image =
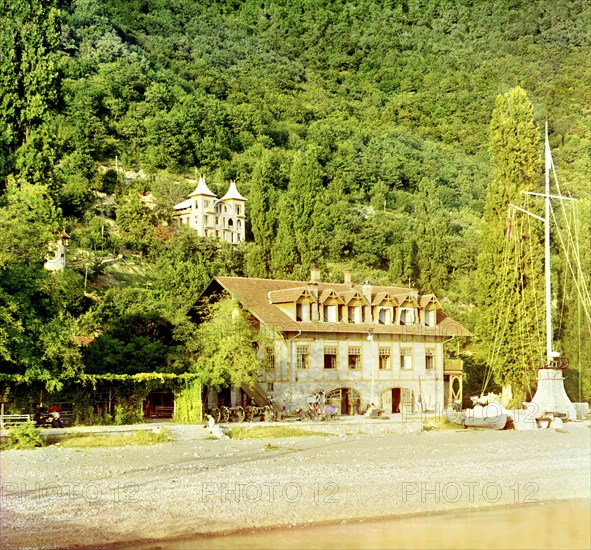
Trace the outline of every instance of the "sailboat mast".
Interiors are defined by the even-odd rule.
[[[545,285],[546,325],[547,349],[547,367],[550,367],[553,358],[552,345],[551,294],[550,248],[550,181],[551,159],[548,137],[548,123],[546,120],[545,131],[545,230]]]
[[[543,196],[545,200],[545,216],[543,217],[511,204],[510,207],[523,212],[539,220],[544,222],[545,236],[545,294],[546,316],[547,356],[546,368],[541,367],[538,371],[538,386],[531,403],[536,414],[543,415],[548,413],[566,415],[569,420],[577,419],[575,408],[565,391],[562,368],[553,364],[553,359],[560,355],[552,350],[552,331],[551,308],[552,301],[551,290],[550,261],[550,198],[565,200],[575,200],[569,197],[550,195],[550,171],[553,169],[548,137],[548,124],[546,120],[545,137],[545,192],[541,193],[524,191],[527,195]]]

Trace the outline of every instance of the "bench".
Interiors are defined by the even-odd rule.
[[[155,416],[158,418],[169,418],[173,416],[174,411],[174,407],[164,406],[155,406]]]
[[[0,429],[5,429],[6,426],[13,426],[29,422],[31,422],[31,415],[27,414],[5,414],[0,417]]]

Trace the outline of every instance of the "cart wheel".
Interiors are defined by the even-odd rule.
[[[234,413],[235,421],[240,423],[244,421],[246,414],[243,407],[239,406],[234,409]]]
[[[225,423],[229,421],[230,414],[231,412],[229,408],[225,406],[223,406],[221,410],[221,415],[220,422]]]
[[[212,408],[209,413],[214,419],[216,423],[219,423],[221,415],[220,410],[217,408]]]
[[[252,422],[254,415],[254,408],[251,406],[247,406],[246,409],[245,414],[245,418],[247,422]]]

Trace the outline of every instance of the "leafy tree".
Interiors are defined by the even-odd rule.
[[[122,235],[123,244],[128,247],[143,252],[147,252],[153,240],[154,232],[154,228],[151,209],[143,203],[139,197],[138,193],[132,192],[121,201],[116,212],[116,220]]]
[[[27,263],[40,263],[48,253],[48,244],[55,240],[55,234],[59,226],[60,214],[55,207],[50,191],[46,186],[19,182],[10,176],[6,191],[0,198],[0,230],[3,236],[0,242],[0,268],[12,262]]]
[[[14,263],[0,270],[0,314],[6,323],[0,331],[0,372],[23,375],[29,379],[43,382],[48,389],[58,389],[62,387],[64,380],[79,375],[83,366],[78,348],[71,340],[74,328],[74,317],[85,310],[81,277],[74,274],[49,273],[41,267],[22,263]]]
[[[156,291],[143,288],[109,289],[102,301],[94,308],[78,319],[78,330],[84,334],[98,334],[97,338],[85,349],[83,358],[86,372],[101,374],[107,373],[178,372],[187,369],[187,361],[183,339],[191,336],[185,328],[178,330],[179,321],[171,311],[171,307],[167,302],[160,299]]]
[[[54,0],[29,0],[22,2],[3,0],[0,4],[0,53],[0,119],[0,129],[4,128],[4,136],[9,138],[4,143],[2,157],[9,160],[16,154],[17,168],[21,175],[32,183],[47,182],[47,178],[56,160],[52,158],[54,137],[48,117],[57,109],[60,79],[59,72],[60,55],[58,51],[60,39],[60,15]],[[0,166],[0,176],[5,176],[7,164]],[[41,162],[49,172],[43,173],[37,170]]]
[[[214,386],[218,388],[231,384],[238,385],[256,380],[257,373],[262,363],[258,356],[258,333],[234,300],[228,297],[210,306],[208,318],[199,328],[197,345],[195,351],[195,370],[200,374],[202,383]]]
[[[491,368],[496,382],[503,385],[511,385],[515,399],[522,401],[535,389],[536,374],[543,361],[543,233],[541,224],[527,216],[513,216],[511,241],[507,241],[507,220],[509,204],[523,204],[522,191],[532,191],[538,188],[540,176],[540,137],[533,120],[533,108],[524,90],[518,87],[498,97],[491,121],[491,152],[494,164],[493,179],[489,187],[482,226],[477,275],[477,299],[478,311],[477,332],[481,357]],[[536,205],[529,205],[531,211]]]

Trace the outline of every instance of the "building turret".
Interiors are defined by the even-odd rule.
[[[235,243],[243,242],[245,239],[245,226],[246,222],[245,209],[245,202],[248,200],[238,192],[235,182],[231,181],[230,186],[226,194],[220,199],[216,205],[216,209],[218,213],[219,227],[219,236],[228,242]]]
[[[246,220],[244,203],[248,200],[238,192],[235,182],[231,182],[227,193],[219,201],[215,195],[208,187],[203,176],[194,191],[190,194],[186,200],[174,206],[174,216],[181,225],[185,224],[196,231],[201,237],[217,237],[231,243],[238,243],[245,241],[245,230]]]

